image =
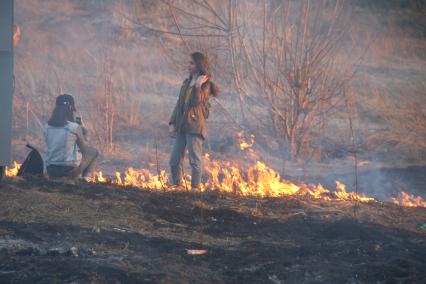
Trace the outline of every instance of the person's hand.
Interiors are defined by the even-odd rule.
[[[208,80],[208,76],[204,75],[202,75],[198,77],[196,83],[197,87],[200,87]]]
[[[85,137],[88,136],[89,132],[89,130],[83,126],[82,127],[82,132]]]
[[[176,138],[177,133],[174,125],[172,124],[170,125],[169,126],[169,134],[170,138],[174,139],[175,138]]]

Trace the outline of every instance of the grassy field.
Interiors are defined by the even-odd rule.
[[[262,199],[244,198],[216,193],[166,192],[126,188],[103,184],[67,184],[37,179],[23,180],[18,178],[8,179],[0,187],[0,279],[4,282],[35,283],[57,282],[126,283],[132,282],[147,283],[345,283],[421,283],[426,276],[426,256],[425,229],[420,227],[426,219],[426,209],[401,207],[387,203],[358,203],[355,213],[353,202],[312,200],[298,197]],[[201,255],[189,255],[187,249],[207,250]]]
[[[0,184],[0,282],[26,283],[312,283],[421,283],[426,277],[426,208],[403,207],[385,202],[328,201],[298,196],[282,198],[250,198],[215,192],[169,192],[103,184],[50,181],[46,179],[9,177]],[[363,192],[380,200],[388,200],[402,191],[425,197],[426,119],[426,29],[424,1],[356,0],[350,2],[353,13],[349,32],[342,38],[342,48],[335,56],[340,62],[353,61],[354,77],[346,91],[350,98],[349,106],[341,105],[326,117],[329,127],[315,133],[314,141],[322,151],[312,159],[292,161],[283,158],[279,140],[272,129],[271,114],[256,88],[249,89],[244,107],[252,113],[242,122],[237,89],[230,76],[227,41],[207,49],[214,70],[213,77],[222,89],[221,97],[212,103],[212,112],[208,122],[211,135],[203,147],[212,160],[231,161],[243,169],[261,160],[290,181],[317,184],[333,189],[337,180],[343,181],[349,191]],[[43,129],[58,93],[70,93],[76,98],[78,110],[90,131],[90,141],[103,152],[98,167],[108,177],[129,167],[167,170],[169,154],[173,142],[168,136],[168,120],[186,72],[188,52],[179,36],[153,32],[125,19],[134,12],[146,22],[162,29],[173,11],[161,1],[49,0],[16,0],[15,20],[22,30],[21,41],[15,51],[15,77],[13,158],[22,162],[27,154],[25,144],[29,142],[44,152]],[[237,133],[243,130],[246,140],[252,133],[257,137],[251,150],[241,151]],[[263,23],[258,15],[246,18],[258,29]],[[106,141],[111,119],[113,132],[112,148]],[[278,7],[282,1],[266,1],[270,7]],[[131,8],[138,2],[143,9],[138,14]],[[261,1],[235,1],[252,5],[258,5]],[[194,39],[195,47],[202,46],[202,39]],[[352,136],[349,127],[349,109],[352,117]],[[193,255],[189,250],[202,250],[200,255]],[[352,60],[364,51],[361,61]],[[112,108],[104,108],[107,101]],[[186,0],[175,0],[179,5]]]

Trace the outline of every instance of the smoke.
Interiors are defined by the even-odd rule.
[[[15,136],[17,140],[30,139],[42,147],[42,126],[50,114],[54,100],[61,90],[74,95],[84,120],[94,129],[104,127],[103,111],[100,107],[104,99],[106,76],[110,77],[115,114],[114,137],[115,149],[106,155],[100,166],[109,169],[144,166],[157,161],[153,148],[158,142],[161,167],[166,169],[171,142],[167,137],[167,122],[181,83],[186,76],[187,50],[178,35],[156,33],[128,19],[134,19],[162,30],[171,28],[169,10],[156,1],[69,1],[38,0],[34,1],[16,0],[16,21],[21,28],[21,41],[16,51]],[[356,74],[351,87],[351,95],[356,135],[360,142],[357,149],[360,163],[358,181],[358,189],[383,199],[394,191],[404,190],[421,194],[425,183],[420,167],[396,169],[401,166],[424,163],[424,153],[404,151],[395,146],[395,141],[402,141],[402,134],[389,133],[388,111],[373,93],[378,93],[387,100],[400,101],[422,80],[426,71],[425,21],[421,16],[424,7],[401,6],[402,1],[351,1],[352,8],[350,31],[342,38],[336,58],[345,62],[357,62],[353,67]],[[323,183],[330,188],[334,188],[334,179],[342,180],[353,191],[355,184],[352,147],[347,128],[347,109],[343,107],[336,111],[327,129],[317,135],[310,145],[316,146],[309,161],[283,161],[282,148],[272,129],[270,115],[265,109],[265,101],[259,98],[261,87],[250,79],[246,101],[246,120],[241,116],[239,95],[229,68],[231,57],[226,51],[225,44],[217,39],[208,41],[203,38],[191,37],[192,47],[205,49],[210,56],[215,78],[224,92],[217,105],[214,101],[209,124],[211,136],[205,149],[222,158],[238,159],[233,149],[238,140],[236,135],[243,127],[247,135],[256,134],[256,140],[253,147],[259,158],[289,178],[310,180]],[[259,32],[263,10],[251,10],[258,2],[237,2],[245,7],[237,12],[245,22],[253,21],[247,34],[247,42],[260,41],[262,36]],[[250,76],[249,62],[240,61],[241,80]],[[272,14],[284,1],[268,1],[267,11]],[[15,141],[15,157],[22,158],[25,148],[17,146]],[[110,73],[105,75],[105,64],[111,65]],[[227,5],[222,5],[218,10],[221,14]],[[414,96],[414,102],[425,103]],[[420,95],[424,94],[424,87],[420,87]],[[175,4],[187,3],[182,0]],[[26,104],[31,109],[27,113]]]

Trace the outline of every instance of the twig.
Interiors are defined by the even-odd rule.
[[[350,134],[351,134],[352,152],[354,156],[354,161],[355,187],[355,192],[357,196],[358,194],[358,166],[357,149],[353,128],[353,126],[352,113],[349,105],[349,101],[346,92],[344,92],[345,101],[347,110],[349,124]],[[357,216],[357,212],[358,200],[354,198],[354,202],[353,213],[355,219]]]
[[[163,182],[161,177],[161,173],[159,164],[158,153],[158,141],[157,137],[156,132],[154,132],[155,144],[155,151],[156,163],[157,175],[162,187],[163,191],[166,191],[166,189]]]
[[[358,194],[358,166],[357,149],[355,145],[354,152],[354,159],[355,163],[354,167],[355,173],[355,192],[357,196]],[[358,217],[357,216],[357,213],[358,201],[359,200],[355,199],[354,210],[354,218]]]

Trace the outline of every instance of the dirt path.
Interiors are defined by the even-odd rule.
[[[0,184],[0,282],[44,283],[48,282],[141,283],[369,283],[421,283],[426,277],[426,230],[417,226],[426,222],[426,208],[406,208],[380,203],[359,204],[356,219],[353,214],[353,203],[340,201],[328,202],[296,198],[259,200],[220,195],[216,193],[168,193],[119,188],[107,185],[53,183],[42,180],[27,181],[16,179]],[[186,255],[187,248],[206,249],[209,253],[202,255]]]

